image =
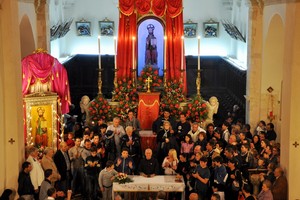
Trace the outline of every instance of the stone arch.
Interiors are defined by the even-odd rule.
[[[21,53],[21,57],[23,58],[28,55],[34,53],[32,52],[36,49],[35,44],[33,32],[31,23],[29,17],[26,15],[25,14],[22,18],[19,26],[20,30],[20,37]]]

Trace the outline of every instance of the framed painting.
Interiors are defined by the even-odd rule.
[[[211,20],[210,21],[203,23],[204,37],[209,38],[213,38],[218,37],[219,23],[220,22],[216,22]]]
[[[76,23],[76,27],[77,35],[80,36],[91,36],[91,22],[88,22],[84,20],[80,20],[82,21],[77,21]]]
[[[57,99],[58,97],[56,93],[49,93],[42,96],[38,94],[28,95],[24,98],[25,105],[26,105],[25,109],[26,123],[26,136],[25,140],[28,145],[33,145],[37,147],[53,147],[55,150],[57,147],[57,132],[58,134],[57,125]]]
[[[103,21],[99,21],[99,25],[100,33],[101,36],[114,36],[114,23],[113,21],[105,20]]]
[[[196,23],[194,23],[190,21],[186,22],[188,23],[184,23],[184,37],[191,38],[193,38],[197,36],[197,30],[198,24]]]

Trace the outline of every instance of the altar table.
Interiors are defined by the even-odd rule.
[[[156,92],[150,93],[138,93],[139,97],[138,110],[138,116],[137,118],[139,119],[142,131],[143,130],[151,130],[152,128],[152,123],[158,118],[159,114],[159,107],[160,101],[159,97],[160,93]]]
[[[170,192],[181,192],[182,194],[182,199],[184,199],[184,195],[185,187],[184,181],[180,182],[176,182],[175,179],[176,175],[162,175],[151,177],[149,178],[137,175],[133,175],[135,176],[128,176],[134,181],[125,184],[121,184],[114,182],[112,191],[114,196],[114,192],[157,192],[161,191]]]

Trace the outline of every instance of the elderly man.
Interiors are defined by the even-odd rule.
[[[32,146],[28,148],[28,152],[29,156],[28,155],[27,161],[31,164],[32,168],[32,169],[30,172],[30,178],[32,183],[34,187],[35,193],[34,195],[35,199],[38,199],[39,193],[39,189],[44,179],[44,172],[40,163],[38,160],[38,149],[35,147]]]
[[[51,180],[52,184],[53,184],[57,181],[61,179],[61,175],[59,173],[57,169],[57,167],[54,161],[53,160],[54,151],[53,148],[49,147],[48,147],[44,150],[44,154],[45,154],[42,159],[41,163],[44,170],[51,169],[52,169],[52,173]]]
[[[66,142],[61,142],[60,145],[60,149],[55,153],[54,157],[54,161],[61,176],[61,178],[58,183],[58,188],[67,194],[67,190],[71,188],[70,186],[71,184],[71,164],[70,159],[68,153],[68,146]]]
[[[121,153],[121,149],[120,140],[123,135],[125,135],[125,131],[123,127],[123,126],[120,125],[120,119],[119,117],[115,117],[113,120],[113,124],[108,126],[107,129],[107,131],[113,131],[115,143],[117,152],[116,152],[117,154],[115,155],[119,156]]]
[[[280,167],[279,167],[275,169],[274,174],[276,178],[276,179],[273,185],[272,189],[273,199],[276,200],[283,200],[288,199],[288,192],[287,194],[288,187],[288,183],[286,177],[284,176],[284,172],[282,168]]]
[[[141,176],[148,177],[152,177],[159,174],[159,165],[157,159],[152,157],[152,150],[149,148],[148,147],[145,151],[145,158],[144,158],[140,161],[139,168],[139,172]]]
[[[125,130],[126,130],[126,135],[124,135],[121,139],[121,147],[122,149],[127,148],[129,151],[129,157],[130,155],[134,162],[135,163],[139,163],[140,157],[140,148],[141,150],[140,137],[134,132],[134,128],[131,126],[127,126]]]

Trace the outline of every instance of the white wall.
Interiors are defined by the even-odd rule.
[[[236,23],[239,29],[247,32],[248,11],[245,3],[241,3],[241,6],[233,11],[236,13],[234,22],[232,19],[232,14],[233,10],[229,10],[225,8],[220,0],[199,0],[195,1],[189,0],[183,0],[184,11],[183,12],[184,22],[187,22],[189,19],[198,24],[198,33],[201,37],[201,55],[216,55],[225,56],[229,55],[234,58],[245,60],[246,58],[247,44],[234,40],[226,33],[224,28],[222,25],[221,20],[225,20]],[[68,34],[63,38],[51,42],[51,54],[60,57],[77,54],[98,54],[98,48],[97,39],[99,32],[98,22],[102,20],[106,17],[115,23],[115,35],[117,36],[119,12],[117,6],[119,1],[115,0],[86,0],[84,1],[74,1],[74,7],[63,9],[65,19],[74,18],[74,21]],[[215,38],[203,38],[203,23],[211,19],[219,23],[219,37]],[[91,36],[78,36],[76,32],[76,22],[82,19],[84,19],[91,22]],[[114,42],[113,37],[101,37],[101,54],[114,54]],[[185,38],[185,55],[197,55],[198,49],[197,38]],[[62,17],[57,12],[60,8],[50,8],[50,23],[54,23],[53,17]],[[52,4],[49,6],[61,6]]]

